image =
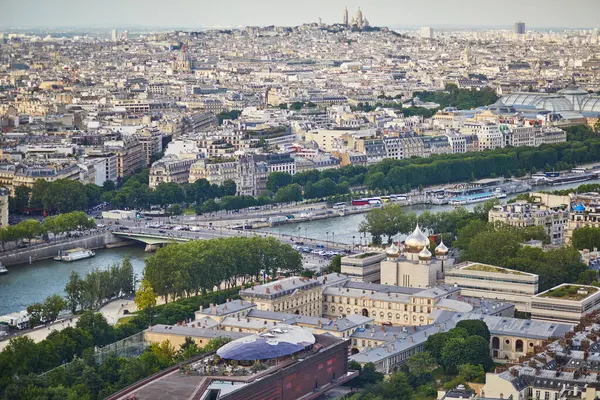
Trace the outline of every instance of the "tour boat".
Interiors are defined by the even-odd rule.
[[[474,203],[479,202],[484,202],[493,199],[501,199],[507,197],[505,193],[499,192],[483,192],[485,193],[480,193],[456,197],[448,199],[448,204],[453,205],[465,205]]]
[[[77,248],[69,250],[60,253],[54,260],[59,261],[65,261],[70,262],[88,258],[94,257],[95,253],[91,250],[80,248]]]
[[[0,274],[4,274],[8,273],[8,271],[5,266],[4,267],[1,263],[0,265]]]

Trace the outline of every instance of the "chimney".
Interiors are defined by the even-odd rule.
[[[270,294],[270,290],[267,286],[266,290],[266,294]]]
[[[413,338],[411,335],[409,338],[409,343],[413,343]]]
[[[228,297],[226,300],[226,303],[229,303],[230,301],[230,300]]]
[[[213,314],[216,315],[217,315],[217,307],[215,306],[213,306]]]

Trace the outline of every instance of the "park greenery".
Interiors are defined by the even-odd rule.
[[[488,87],[481,89],[460,89],[456,84],[445,84],[445,91],[429,91],[415,92],[413,97],[417,97],[424,102],[433,102],[439,104],[441,108],[452,107],[463,110],[477,108],[495,103],[498,97],[494,89]]]
[[[448,390],[462,384],[468,387],[468,383],[484,383],[486,371],[490,370],[494,365],[489,352],[490,333],[485,322],[478,320],[465,320],[457,323],[456,327],[446,332],[437,333],[429,336],[424,346],[424,351],[410,357],[399,369],[384,380],[383,374],[376,371],[374,365],[369,363],[363,366],[351,361],[348,368],[360,371],[360,376],[350,381],[349,386],[363,389],[348,399],[355,400],[427,400],[436,398],[438,389]]]
[[[33,219],[24,220],[15,225],[10,225],[0,228],[0,244],[3,248],[6,243],[14,242],[16,245],[26,239],[30,243],[32,239],[51,233],[55,236],[65,233],[76,232],[82,232],[96,227],[94,220],[90,218],[83,212],[77,211],[45,218],[43,222]]]
[[[539,290],[543,291],[562,283],[580,282],[587,283],[595,277],[589,275],[586,265],[581,262],[581,257],[578,251],[571,246],[549,249],[521,245],[526,241],[533,239],[548,243],[549,239],[543,227],[534,227],[518,228],[473,220],[458,231],[458,237],[453,245],[461,251],[460,256],[461,260],[490,264],[523,272],[537,274],[539,278]]]
[[[471,213],[463,208],[457,208],[451,211],[434,213],[427,211],[418,216],[414,212],[408,213],[400,205],[392,204],[370,210],[365,216],[364,220],[359,227],[359,231],[371,234],[372,244],[382,244],[384,236],[387,240],[387,243],[391,243],[393,237],[399,234],[408,235],[413,231],[417,223],[428,232],[439,235],[447,245],[451,245],[458,230],[466,225],[471,221],[487,222],[488,212],[494,205],[498,204],[498,200],[491,200],[485,203],[477,205]]]
[[[226,342],[219,337],[200,350],[189,338],[178,350],[166,342],[150,346],[139,357],[126,358],[111,354],[98,365],[94,352],[94,347],[101,347],[140,332],[147,328],[151,319],[160,324],[174,324],[194,316],[194,312],[201,306],[206,307],[211,303],[222,303],[229,298],[238,298],[239,286],[225,290],[210,292],[202,295],[181,299],[138,312],[124,324],[114,327],[99,313],[89,310],[82,313],[74,327],[70,326],[60,331],[52,331],[47,338],[38,343],[26,336],[19,336],[11,339],[8,345],[0,354],[0,398],[13,400],[46,399],[87,399],[92,400],[101,399],[135,382],[178,362],[200,353],[214,350]]]
[[[280,243],[277,239],[270,237],[265,238],[255,236],[251,237],[239,237],[221,238],[176,244],[172,244],[157,250],[157,252],[146,260],[144,275],[146,282],[158,296],[164,297],[166,301],[173,298],[186,297],[209,291],[218,286],[232,287],[241,282],[259,281],[266,275],[273,277],[281,273],[300,273],[302,269],[302,259],[300,254],[289,245]]]

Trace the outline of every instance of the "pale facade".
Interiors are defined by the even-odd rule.
[[[520,311],[527,312],[531,312],[531,300],[532,296],[538,293],[539,279],[537,275],[479,263],[465,262],[445,271],[445,283],[448,285],[454,285],[460,287],[462,295],[490,299],[503,300],[514,304],[516,309]]]
[[[554,321],[570,323],[579,323],[583,317],[600,309],[600,291],[597,287],[591,286],[564,283],[556,287],[533,296],[531,308],[531,319]],[[565,291],[570,291],[566,295]]]
[[[354,255],[342,257],[341,262],[341,273],[346,275],[353,281],[370,283],[379,282],[380,278],[381,261],[385,259],[386,255],[383,253],[362,253]]]
[[[192,159],[179,159],[172,157],[166,157],[154,163],[150,169],[149,176],[149,186],[152,190],[162,183],[172,183],[183,184],[188,183],[190,175],[190,169],[196,160]]]
[[[9,222],[8,223],[9,211],[9,191],[4,188],[0,188],[0,228],[8,226]]]
[[[257,310],[280,312],[310,316],[322,316],[322,287],[317,279],[313,279],[298,277],[292,277],[257,286],[242,290],[240,294],[244,300],[253,302],[256,306]]]

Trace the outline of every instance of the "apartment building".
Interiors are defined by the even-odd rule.
[[[500,223],[511,226],[517,227],[542,226],[551,239],[552,244],[560,245],[564,243],[565,239],[565,233],[569,219],[569,213],[567,206],[550,208],[537,204],[532,204],[525,202],[517,202],[517,203],[494,206],[488,213],[488,221],[494,223]]]
[[[155,162],[151,167],[149,173],[149,186],[152,190],[162,183],[171,183],[184,184],[189,182],[190,172],[191,167],[197,160],[189,158],[179,159],[172,156],[168,157],[164,157],[160,160]]]
[[[142,144],[135,137],[125,137],[121,140],[112,140],[104,142],[104,150],[115,154],[117,158],[117,174],[119,178],[131,175],[146,167],[146,154],[143,150]]]
[[[505,142],[504,135],[498,125],[489,123],[464,123],[460,128],[461,133],[466,134],[473,134],[477,136],[478,142],[478,150],[481,151],[488,149],[492,149],[505,147]]]

